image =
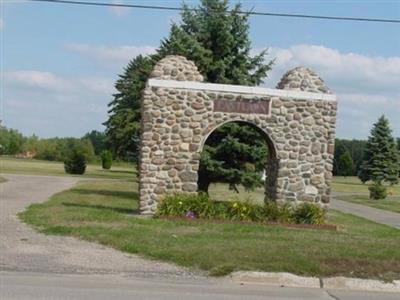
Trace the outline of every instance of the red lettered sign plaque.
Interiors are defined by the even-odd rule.
[[[269,114],[270,104],[270,100],[254,101],[253,102],[240,100],[236,101],[217,99],[219,100],[214,100],[214,111],[217,112],[238,113],[251,114]]]

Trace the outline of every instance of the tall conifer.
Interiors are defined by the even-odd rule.
[[[371,180],[378,183],[387,182],[391,184],[394,184],[398,182],[400,167],[400,161],[399,152],[394,138],[393,138],[388,119],[381,115],[377,123],[374,124],[367,142],[363,160],[358,177],[364,182]]]

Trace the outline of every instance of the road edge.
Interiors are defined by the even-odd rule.
[[[293,287],[316,288],[343,290],[368,291],[400,293],[400,280],[395,280],[392,282],[385,282],[378,280],[356,278],[342,277],[344,276],[324,278],[299,276],[294,274],[282,272],[262,272],[240,271],[230,273],[229,278],[234,282],[270,285],[284,287]]]

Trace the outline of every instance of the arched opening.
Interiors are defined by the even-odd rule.
[[[204,137],[198,174],[198,191],[208,193],[214,199],[221,200],[225,197],[231,197],[236,194],[240,197],[247,198],[251,197],[254,200],[259,200],[272,201],[276,200],[278,165],[278,161],[274,144],[266,132],[256,125],[246,121],[228,121],[212,129],[206,137]]]

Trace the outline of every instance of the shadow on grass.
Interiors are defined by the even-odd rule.
[[[108,190],[88,189],[84,189],[76,188],[71,191],[73,192],[82,195],[95,195],[108,196],[121,198],[138,201],[139,196],[137,192],[118,191]]]
[[[350,185],[364,186],[368,187],[369,185],[367,183],[357,182],[350,182],[339,181],[335,182],[335,184]]]
[[[109,211],[116,212],[129,215],[135,215],[139,214],[139,209],[132,209],[116,207],[113,207],[101,205],[93,205],[87,204],[73,203],[63,202],[62,205],[69,207],[74,207],[87,208],[104,210]]]

